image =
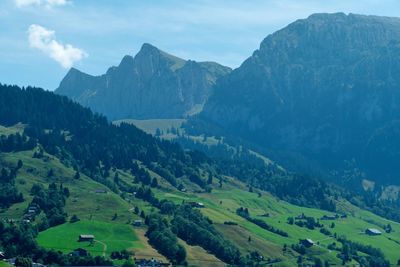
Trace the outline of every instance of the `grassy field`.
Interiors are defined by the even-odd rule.
[[[148,238],[145,235],[147,229],[144,227],[140,227],[142,228],[135,228],[135,232],[139,239],[143,245],[143,247],[137,247],[133,249],[136,258],[140,259],[144,258],[149,259],[153,258],[159,260],[163,262],[168,262],[168,260],[154,249],[148,242]]]
[[[16,125],[9,127],[5,127],[0,125],[0,136],[3,135],[8,135],[18,133],[22,133],[25,127],[25,125],[21,124],[16,124]]]
[[[66,223],[62,225],[54,227],[40,233],[37,239],[38,243],[45,248],[52,249],[68,253],[77,248],[83,248],[89,251],[93,255],[109,255],[114,251],[119,251],[125,249],[131,250],[143,247],[143,245],[135,233],[133,227],[127,224],[109,223],[98,221],[92,221],[84,220],[74,223]],[[90,234],[95,236],[95,241],[92,245],[90,242],[79,242],[77,237],[81,234]]]
[[[252,193],[228,186],[220,190],[215,190],[210,194],[194,194],[190,195],[178,192],[172,192],[166,193],[158,192],[158,197],[170,199],[180,204],[184,200],[194,200],[205,203],[206,208],[199,209],[213,221],[218,230],[228,239],[235,243],[244,252],[256,250],[265,256],[275,258],[281,258],[281,266],[290,266],[295,263],[298,254],[291,252],[282,252],[283,245],[297,244],[300,239],[310,238],[318,244],[307,252],[309,257],[317,256],[333,264],[341,265],[341,261],[336,257],[337,253],[329,251],[327,246],[333,242],[340,243],[332,237],[320,233],[318,228],[312,230],[287,223],[287,217],[295,217],[303,213],[308,216],[318,219],[324,215],[333,214],[322,210],[300,207],[279,200],[265,192],[259,197],[257,193]],[[367,211],[361,210],[343,201],[341,207],[342,211],[348,213],[348,218],[331,221],[321,221],[329,231],[338,235],[344,235],[349,239],[367,245],[371,245],[382,250],[394,267],[400,257],[400,230],[400,224],[390,222],[394,232],[389,234],[384,232],[382,228],[388,221]],[[269,224],[288,233],[290,237],[284,237],[265,230],[254,224],[238,216],[235,211],[240,207],[247,207],[252,217],[263,220]],[[369,236],[364,234],[365,228],[378,228],[384,233],[380,236]],[[238,222],[237,226],[224,225],[224,221]],[[335,222],[335,228],[330,228],[331,222]],[[268,213],[269,217],[260,216]],[[247,242],[250,235],[252,242]]]
[[[187,244],[183,241],[179,239],[179,243],[183,245],[185,248],[187,252],[187,260],[190,266],[213,266],[217,267],[222,266],[226,266],[226,264],[221,261],[213,255],[209,253],[205,250],[202,248],[198,246],[191,246]]]
[[[173,127],[177,129],[181,128],[182,124],[187,120],[183,119],[158,119],[142,120],[128,119],[124,119],[126,120],[122,120],[114,121],[115,124],[118,125],[123,122],[135,125],[135,126],[144,131],[150,134],[155,134],[157,129],[157,128],[166,133],[168,128],[169,129]]]
[[[23,162],[23,166],[17,178],[17,186],[23,193],[25,197],[25,202],[14,205],[6,211],[0,214],[1,218],[19,218],[29,203],[31,198],[29,191],[33,183],[41,183],[45,185],[53,181],[62,183],[70,189],[71,195],[68,199],[66,209],[69,215],[76,214],[82,221],[75,224],[68,223],[48,230],[39,235],[39,243],[48,248],[52,247],[67,252],[83,245],[95,255],[101,255],[104,251],[104,242],[107,246],[105,253],[124,248],[131,248],[138,257],[165,259],[147,244],[147,240],[144,234],[146,228],[138,229],[137,236],[127,223],[138,217],[129,210],[136,205],[147,214],[155,210],[149,204],[130,196],[124,199],[82,174],[79,180],[73,178],[75,172],[70,168],[65,166],[56,158],[49,156],[45,159],[32,159],[32,151],[14,153],[2,153],[2,161],[14,166],[20,158]],[[203,202],[207,207],[200,210],[213,221],[216,228],[228,239],[238,246],[244,254],[256,250],[266,257],[278,258],[282,261],[277,266],[292,266],[295,262],[298,254],[292,251],[282,252],[283,245],[297,244],[299,239],[310,238],[319,244],[308,252],[309,258],[317,255],[331,263],[340,265],[340,261],[336,256],[338,252],[330,252],[326,246],[335,241],[333,237],[328,237],[320,233],[318,229],[312,230],[287,223],[287,218],[296,216],[302,213],[317,218],[329,213],[321,210],[299,207],[277,199],[266,192],[262,192],[262,198],[256,193],[247,192],[245,185],[232,179],[220,189],[214,189],[212,193],[185,193],[177,191],[166,183],[159,177],[162,188],[154,190],[159,199],[168,199],[181,204],[182,200]],[[375,247],[382,249],[391,263],[395,264],[400,257],[400,225],[386,220],[369,212],[357,208],[343,201],[340,205],[340,210],[348,214],[348,218],[335,220],[335,228],[329,228],[331,221],[323,222],[330,231],[339,235],[345,235],[348,239],[365,244],[371,244]],[[251,216],[265,221],[269,224],[288,233],[290,237],[283,237],[265,230],[235,214],[235,210],[241,206],[249,209]],[[194,265],[200,265],[201,261],[218,261],[215,257],[198,247],[189,246],[182,241],[188,252],[188,262]],[[390,222],[393,229],[392,233],[374,237],[363,234],[366,228],[376,228],[381,229]],[[96,235],[97,242],[91,246],[77,242],[77,236],[83,232]],[[132,183],[133,179],[127,172],[119,171],[121,179],[128,183]],[[104,188],[108,191],[104,194],[96,194],[95,189]],[[229,226],[224,224],[225,221],[237,222],[239,226]],[[54,171],[54,177],[47,177],[47,172],[51,167]],[[112,218],[115,213],[119,215],[114,222]],[[269,217],[260,216],[267,213]],[[247,241],[250,235],[251,242]],[[130,234],[126,233],[129,228]]]
[[[8,263],[9,262],[2,261],[0,259],[0,267],[10,267],[13,266]]]

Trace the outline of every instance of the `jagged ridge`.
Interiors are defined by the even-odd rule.
[[[65,95],[90,108],[105,115],[112,120],[129,118],[140,119],[169,118],[182,118],[201,108],[211,93],[211,89],[217,79],[230,72],[229,68],[210,62],[197,62],[190,60],[186,61],[164,52],[149,44],[144,44],[139,52],[135,57],[125,56],[117,67],[110,67],[105,75],[97,76],[88,75],[72,68],[61,82],[55,93]]]

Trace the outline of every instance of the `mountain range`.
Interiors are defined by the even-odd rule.
[[[111,120],[124,119],[166,119],[189,118],[185,128],[197,134],[229,136],[252,145],[255,149],[273,158],[292,170],[321,175],[343,184],[349,183],[361,185],[363,180],[371,180],[380,184],[399,184],[400,166],[397,159],[400,155],[400,115],[400,19],[396,18],[335,13],[331,14],[315,14],[305,19],[298,20],[265,38],[258,49],[239,67],[233,70],[213,62],[186,61],[166,53],[149,44],[144,44],[136,57],[125,56],[119,66],[110,68],[106,74],[94,77],[72,68],[61,82],[55,93],[65,95],[97,112],[104,114]]]
[[[182,118],[200,111],[208,98],[217,79],[229,73],[231,69],[213,62],[198,62],[190,60],[187,61],[164,52],[146,42],[135,57],[126,55],[118,66],[109,68],[105,75],[97,76],[91,76],[73,68],[69,71],[56,90],[56,93],[67,96],[85,106],[89,106],[92,110],[106,115],[111,119],[119,119],[134,118],[138,119],[175,118]]]

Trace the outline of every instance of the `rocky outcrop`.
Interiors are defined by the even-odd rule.
[[[92,76],[81,72],[75,69],[71,69],[62,81],[56,93],[65,95],[97,112],[104,114],[111,120],[128,118],[135,119],[176,118],[181,118],[200,111],[205,102],[211,93],[212,87],[218,78],[229,73],[231,69],[212,62],[204,62],[186,61],[166,53],[149,44],[144,44],[139,52],[135,57],[125,55],[118,67],[111,67],[106,74],[99,76]]]
[[[315,14],[306,19],[296,21],[285,28],[269,36],[261,43],[260,48],[237,69],[217,83],[214,93],[205,106],[200,119],[218,126],[230,133],[269,149],[299,153],[318,162],[328,168],[340,166],[343,161],[349,159],[356,159],[368,174],[383,181],[395,181],[400,173],[400,166],[397,161],[400,148],[400,135],[396,134],[400,128],[398,121],[400,117],[400,19],[394,18],[337,13],[338,14]],[[385,155],[384,160],[380,159],[378,155]],[[383,142],[385,146],[376,147]]]

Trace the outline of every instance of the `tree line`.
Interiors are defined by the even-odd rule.
[[[239,207],[236,211],[237,214],[243,218],[244,218],[249,221],[266,230],[284,237],[288,237],[289,236],[288,233],[282,230],[277,228],[270,225],[264,221],[256,218],[253,218],[251,217],[247,208]]]

